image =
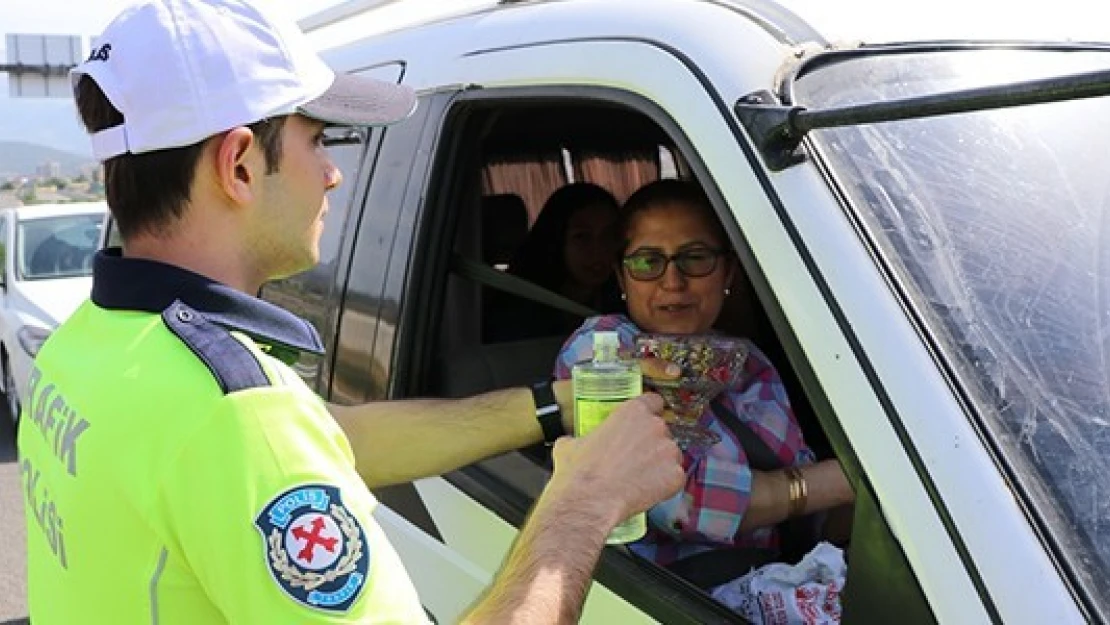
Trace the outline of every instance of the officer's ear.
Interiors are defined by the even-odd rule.
[[[236,204],[251,204],[256,198],[256,184],[265,172],[265,162],[261,149],[252,149],[256,141],[254,133],[248,127],[237,127],[213,139],[215,143],[215,171],[218,182],[225,194]]]

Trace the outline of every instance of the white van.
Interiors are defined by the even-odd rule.
[[[333,199],[318,269],[266,287],[262,295],[312,320],[330,347],[326,359],[303,359],[300,371],[325,398],[340,403],[414,396],[459,396],[528,382],[550,374],[563,334],[545,334],[522,317],[514,340],[499,340],[492,303],[507,294],[572,314],[588,313],[501,271],[553,189],[574,181],[596,181],[622,200],[643,183],[666,176],[696,180],[708,192],[741,260],[744,275],[721,329],[750,336],[771,356],[786,379],[808,439],[820,455],[838,457],[857,493],[841,607],[847,623],[1106,623],[1110,612],[1110,174],[1110,45],[1110,27],[1103,3],[1069,0],[1050,3],[707,0],[404,1],[342,3],[301,24],[339,71],[398,79],[419,90],[419,108],[412,119],[389,129],[353,129],[329,142],[347,181]],[[380,490],[380,519],[405,561],[429,611],[441,623],[452,623],[488,584],[548,474],[542,449],[506,454],[436,479]],[[597,624],[741,622],[739,617],[678,576],[613,546],[602,555],[583,621]]]

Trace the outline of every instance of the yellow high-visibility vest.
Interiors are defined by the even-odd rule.
[[[35,625],[156,623],[160,625],[223,623],[426,623],[426,616],[399,558],[372,517],[376,502],[356,472],[348,440],[317,397],[285,363],[266,353],[266,337],[285,348],[279,328],[293,316],[256,299],[224,289],[217,294],[235,306],[248,305],[240,317],[257,322],[250,335],[233,328],[236,316],[221,310],[217,324],[200,304],[177,301],[163,311],[102,308],[93,297],[48,338],[37,358],[23,410],[18,442],[28,522],[28,576],[30,616]],[[127,270],[134,261],[115,258]],[[196,276],[201,291],[211,286]]]

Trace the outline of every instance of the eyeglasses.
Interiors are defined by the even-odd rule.
[[[723,250],[708,248],[697,248],[682,251],[671,256],[658,251],[642,251],[623,257],[622,263],[630,278],[640,281],[653,281],[664,275],[669,264],[673,261],[681,274],[688,278],[705,277],[716,271],[719,258],[728,253]]]

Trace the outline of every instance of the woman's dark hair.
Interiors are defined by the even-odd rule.
[[[630,196],[623,206],[619,228],[621,243],[619,254],[623,256],[627,251],[629,243],[628,233],[633,221],[637,215],[647,210],[657,207],[676,204],[688,206],[702,213],[723,248],[730,248],[729,240],[725,230],[714,210],[710,201],[700,186],[692,182],[675,179],[663,179],[646,184]]]
[[[205,141],[193,145],[135,155],[128,153],[107,160],[104,164],[107,202],[123,240],[143,232],[157,234],[181,217],[184,205],[187,201]],[[76,103],[81,120],[89,134],[124,123],[124,118],[91,77],[82,76],[77,86]],[[274,117],[248,126],[259,140],[265,155],[268,174],[276,172],[281,158],[281,133],[286,117]]]
[[[568,274],[563,258],[567,232],[571,219],[579,210],[601,206],[615,214],[619,213],[619,204],[611,193],[599,186],[591,183],[572,183],[558,189],[549,197],[523,243],[509,265],[508,272],[555,291],[561,288]]]

